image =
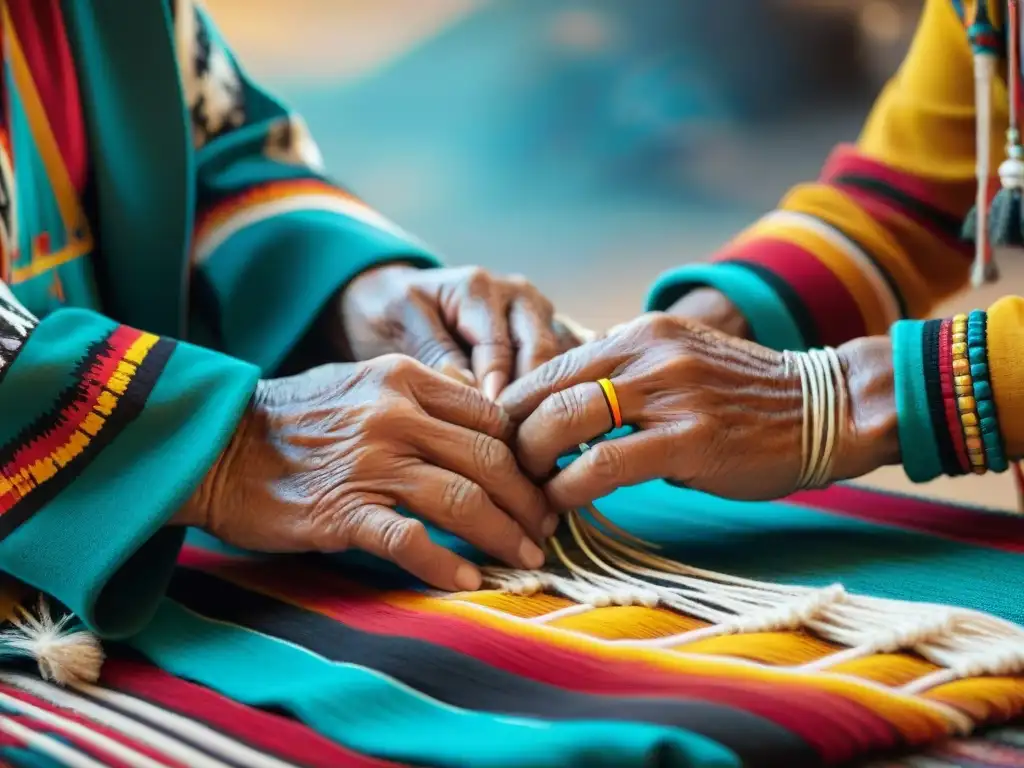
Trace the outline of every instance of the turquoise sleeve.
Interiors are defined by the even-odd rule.
[[[925,321],[913,320],[897,321],[891,330],[894,360],[894,383],[902,464],[909,479],[916,483],[928,482],[944,473],[930,415],[924,367],[923,342],[922,338]]]
[[[35,324],[30,333],[14,334],[0,312],[0,358],[0,570],[58,599],[102,637],[121,638],[139,631],[152,616],[168,582],[184,533],[166,525],[195,489],[226,446],[255,389],[260,374],[255,367],[220,354],[137,331],[85,310],[63,309]]]
[[[317,148],[300,117],[247,75],[208,15],[200,11],[197,22],[203,25],[210,45],[221,48],[238,84],[237,124],[212,136],[197,152],[197,224],[194,247],[193,307],[201,322],[204,343],[258,366],[266,376],[272,374],[304,336],[327,305],[355,276],[374,266],[398,262],[425,269],[441,263],[426,247],[324,174]]]
[[[745,317],[751,329],[752,339],[762,345],[780,350],[805,350],[806,343],[795,320],[778,294],[754,272],[738,264],[721,263],[717,264],[696,264],[679,267],[661,275],[650,290],[647,300],[647,310],[652,311],[664,311],[689,292],[700,287],[714,288],[727,296]]]

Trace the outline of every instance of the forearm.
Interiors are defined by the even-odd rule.
[[[890,338],[864,339],[843,346],[840,350],[846,364],[851,406],[850,436],[840,456],[843,466],[836,479],[854,476],[900,460],[910,480],[923,483],[938,476],[1005,471],[1011,462],[1024,457],[1024,376],[1018,352],[1024,339],[1024,300],[1007,297],[985,312],[977,311],[952,318],[924,321],[902,321],[894,327]]]

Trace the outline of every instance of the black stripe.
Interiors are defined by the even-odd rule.
[[[749,766],[780,767],[822,766],[822,759],[810,745],[776,724],[736,708],[708,702],[663,698],[581,694],[512,674],[447,648],[411,638],[365,633],[326,617],[239,587],[202,572],[179,567],[171,583],[169,595],[192,610],[213,619],[237,624],[296,644],[333,661],[358,664],[379,671],[435,699],[465,709],[556,720],[594,719],[644,722],[684,728],[706,736],[730,748]]]
[[[754,273],[778,295],[785,305],[790,315],[796,323],[803,339],[806,349],[817,348],[822,346],[821,336],[813,317],[804,301],[788,282],[768,268],[756,263],[752,263],[741,259],[735,260],[729,259],[727,263],[738,265]]]
[[[946,418],[939,366],[939,346],[942,320],[928,320],[923,327],[923,352],[924,372],[929,412],[934,436],[943,470],[946,475],[953,476],[963,474],[954,447]]]
[[[873,194],[907,210],[916,217],[923,220],[934,229],[955,240],[960,240],[960,235],[963,225],[963,218],[956,217],[908,194],[902,190],[874,177],[856,174],[842,174],[831,180],[836,186],[847,186]]]
[[[82,451],[52,477],[42,483],[4,514],[0,515],[0,541],[8,535],[67,488],[110,443],[143,412],[148,398],[175,348],[175,342],[161,338],[149,351],[102,428]],[[82,388],[86,374],[98,357],[114,350],[108,342],[109,336],[91,345],[72,375],[76,381],[62,392],[49,412],[38,418],[14,439],[0,448],[0,467],[12,461],[16,452],[38,436],[46,434],[61,424],[64,418],[63,411],[82,398]]]

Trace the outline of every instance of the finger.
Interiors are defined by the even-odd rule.
[[[456,329],[466,344],[472,348],[471,359],[471,368],[485,395],[494,401],[512,378],[515,356],[508,324],[508,315],[510,307],[510,293],[487,277],[480,277],[470,287],[470,294],[461,304],[456,321]]]
[[[351,526],[347,532],[347,541],[350,546],[389,561],[422,580],[440,589],[470,591],[479,588],[482,578],[478,568],[453,552],[431,540],[422,522],[405,516],[388,507],[377,505],[365,505],[352,515]]]
[[[579,384],[613,376],[618,367],[629,359],[629,354],[618,349],[621,345],[614,339],[602,338],[567,351],[524,376],[511,383],[501,394],[498,403],[509,415],[514,422],[522,422],[536,410],[544,400],[557,392]]]
[[[558,523],[558,518],[543,492],[522,473],[510,448],[504,443],[485,434],[435,420],[429,426],[410,435],[409,442],[430,463],[477,483],[497,506],[511,516],[535,541],[541,541],[553,533]]]
[[[579,508],[609,494],[618,488],[669,476],[673,461],[677,462],[682,437],[668,430],[650,430],[603,442],[589,449],[555,476],[547,485],[545,490],[556,509],[566,510]]]
[[[581,443],[589,441],[610,431],[614,426],[613,417],[600,385],[593,380],[557,392],[547,397],[520,426],[517,435],[516,452],[521,464],[532,477],[541,478],[549,476],[554,469],[558,458]],[[623,406],[621,385],[613,380],[620,402],[620,410]]]
[[[556,356],[561,350],[561,345],[553,324],[553,309],[548,301],[542,297],[531,292],[526,292],[513,301],[509,313],[509,329],[516,352],[515,378],[521,377]]]
[[[404,304],[402,315],[402,328],[399,333],[399,346],[401,352],[418,360],[427,366],[459,380],[475,386],[477,380],[472,372],[469,362],[459,343],[455,340],[438,313],[436,306],[427,299],[414,294]]]
[[[482,487],[467,478],[444,469],[423,463],[412,468],[395,478],[393,490],[401,504],[442,528],[458,536],[487,554],[513,566],[536,569],[544,563],[543,553],[510,516],[500,510]]]
[[[435,419],[484,434],[507,443],[512,439],[513,427],[506,413],[477,389],[427,368],[420,367],[415,371],[408,371],[406,383],[413,398],[423,411]]]

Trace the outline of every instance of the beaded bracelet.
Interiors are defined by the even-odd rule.
[[[939,334],[938,355],[939,374],[945,429],[936,428],[937,434],[948,436],[950,445],[956,458],[956,471],[948,474],[962,475],[972,471],[958,413],[952,364],[951,346],[952,342],[952,320],[942,320]]]
[[[987,313],[977,310],[968,315],[967,328],[967,342],[972,382],[972,393],[979,422],[980,437],[988,469],[997,472],[1004,472],[1008,466],[990,380],[987,351]]]
[[[953,475],[1005,471],[1008,467],[988,366],[986,313],[977,311],[947,320],[899,321],[892,329],[895,370],[895,389],[901,450],[905,472],[915,482],[924,482],[942,474]]]
[[[966,314],[960,314],[953,317],[951,352],[958,414],[972,471],[978,475],[987,472],[987,466],[984,448],[980,435],[979,419],[976,410],[976,402],[973,395],[973,380],[967,342],[968,319]]]

